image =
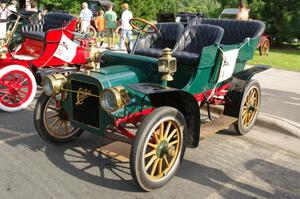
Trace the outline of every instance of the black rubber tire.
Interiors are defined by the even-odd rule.
[[[177,172],[179,168],[183,158],[185,152],[187,136],[187,128],[186,121],[184,117],[181,112],[174,108],[170,107],[161,107],[156,109],[150,114],[145,118],[138,130],[136,136],[135,141],[131,149],[130,162],[131,175],[139,187],[145,191],[150,191],[161,187],[168,183]],[[178,156],[173,165],[173,166],[166,176],[159,180],[153,180],[149,179],[143,170],[143,163],[142,159],[143,155],[143,148],[147,141],[147,137],[152,128],[166,117],[172,118],[178,125],[181,130],[180,135],[181,133],[182,143],[179,152]]]
[[[56,144],[63,144],[68,143],[77,139],[82,134],[83,130],[81,129],[75,129],[74,133],[68,137],[67,137],[63,139],[55,137],[49,133],[46,127],[45,128],[43,113],[44,115],[45,108],[51,97],[47,95],[43,92],[40,96],[36,104],[34,112],[34,124],[37,131],[37,132],[42,139],[49,143]]]
[[[260,84],[255,80],[251,80],[247,85],[244,92],[239,112],[239,117],[237,122],[236,122],[234,126],[237,133],[241,135],[245,135],[246,134],[252,129],[256,122],[258,114],[260,108],[261,100],[261,91]],[[249,93],[252,89],[257,89],[258,93],[258,110],[251,123],[251,124],[247,127],[243,125],[242,118],[243,106],[247,97]]]

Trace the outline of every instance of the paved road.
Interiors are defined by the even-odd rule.
[[[0,111],[0,198],[30,198],[34,199],[49,198],[115,198],[119,197],[126,198],[236,198],[300,198],[300,160],[299,139],[269,130],[256,127],[252,132],[245,136],[235,136],[230,128],[202,141],[197,149],[188,149],[180,171],[170,183],[161,189],[150,193],[141,192],[132,181],[128,164],[114,161],[96,153],[95,149],[109,141],[86,133],[75,142],[62,146],[55,146],[47,144],[36,135],[32,119],[34,113],[30,109],[17,113],[8,114]],[[267,71],[262,78],[267,79]],[[284,106],[275,106],[280,108]]]
[[[300,123],[300,112],[299,114],[300,106],[300,73],[298,72],[285,71],[283,70],[270,69],[270,70],[264,72],[255,76],[255,77],[260,83],[263,90],[262,95],[262,102],[261,111],[265,113],[290,120],[294,122]]]

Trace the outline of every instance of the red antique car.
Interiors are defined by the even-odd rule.
[[[38,71],[43,68],[58,67],[66,65],[75,67],[85,63],[85,50],[89,40],[85,38],[80,38],[74,34],[76,23],[76,18],[71,15],[63,13],[49,13],[44,16],[43,23],[36,25],[29,25],[22,27],[21,35],[22,39],[20,43],[11,47],[10,43],[14,38],[13,36],[16,30],[19,18],[26,17],[19,13],[13,13],[19,16],[10,35],[5,40],[1,40],[0,47],[0,109],[9,112],[14,112],[26,108],[34,98],[37,86],[36,79],[38,76]]]

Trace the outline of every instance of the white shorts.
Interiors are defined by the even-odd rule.
[[[81,24],[81,31],[80,29],[81,33],[83,33],[87,34],[89,32],[90,22],[91,21],[82,21]]]

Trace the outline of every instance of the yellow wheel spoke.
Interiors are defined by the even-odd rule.
[[[167,138],[168,143],[177,131],[177,129],[174,129],[171,133]]]
[[[147,145],[155,149],[157,148],[157,145],[153,144],[149,142],[148,143]]]
[[[51,119],[56,117],[60,114],[56,113],[52,115],[47,117],[47,119]]]
[[[156,150],[153,150],[151,151],[146,154],[145,153],[145,158],[147,158],[151,156],[156,154]]]
[[[163,159],[160,159],[159,162],[158,168],[158,172],[159,176],[162,176],[162,167]]]
[[[64,121],[64,126],[66,135],[68,132],[68,128],[67,121]]]
[[[61,119],[60,122],[58,130],[59,132],[63,124],[63,121]]]
[[[164,139],[166,139],[169,133],[172,123],[173,122],[168,122],[167,128],[166,128],[164,136]]]
[[[163,157],[165,163],[168,169],[170,166],[169,161],[168,161],[166,156]]]
[[[168,144],[168,147],[170,147],[178,143],[178,140],[176,140]]]
[[[149,161],[146,166],[146,168],[145,166],[146,172],[153,163],[156,159],[156,158],[154,155]]]
[[[58,118],[50,125],[48,126],[51,128],[56,125],[59,121],[59,118]]]
[[[163,121],[160,125],[160,132],[159,136],[160,134],[159,139],[162,140],[163,140],[164,132],[164,123]]]
[[[159,162],[159,159],[156,159],[153,165],[151,172],[151,176],[153,176],[155,173],[157,166]]]
[[[159,130],[153,133],[154,140],[155,139],[157,145],[159,143],[159,139],[157,135],[157,134],[159,131]]]

